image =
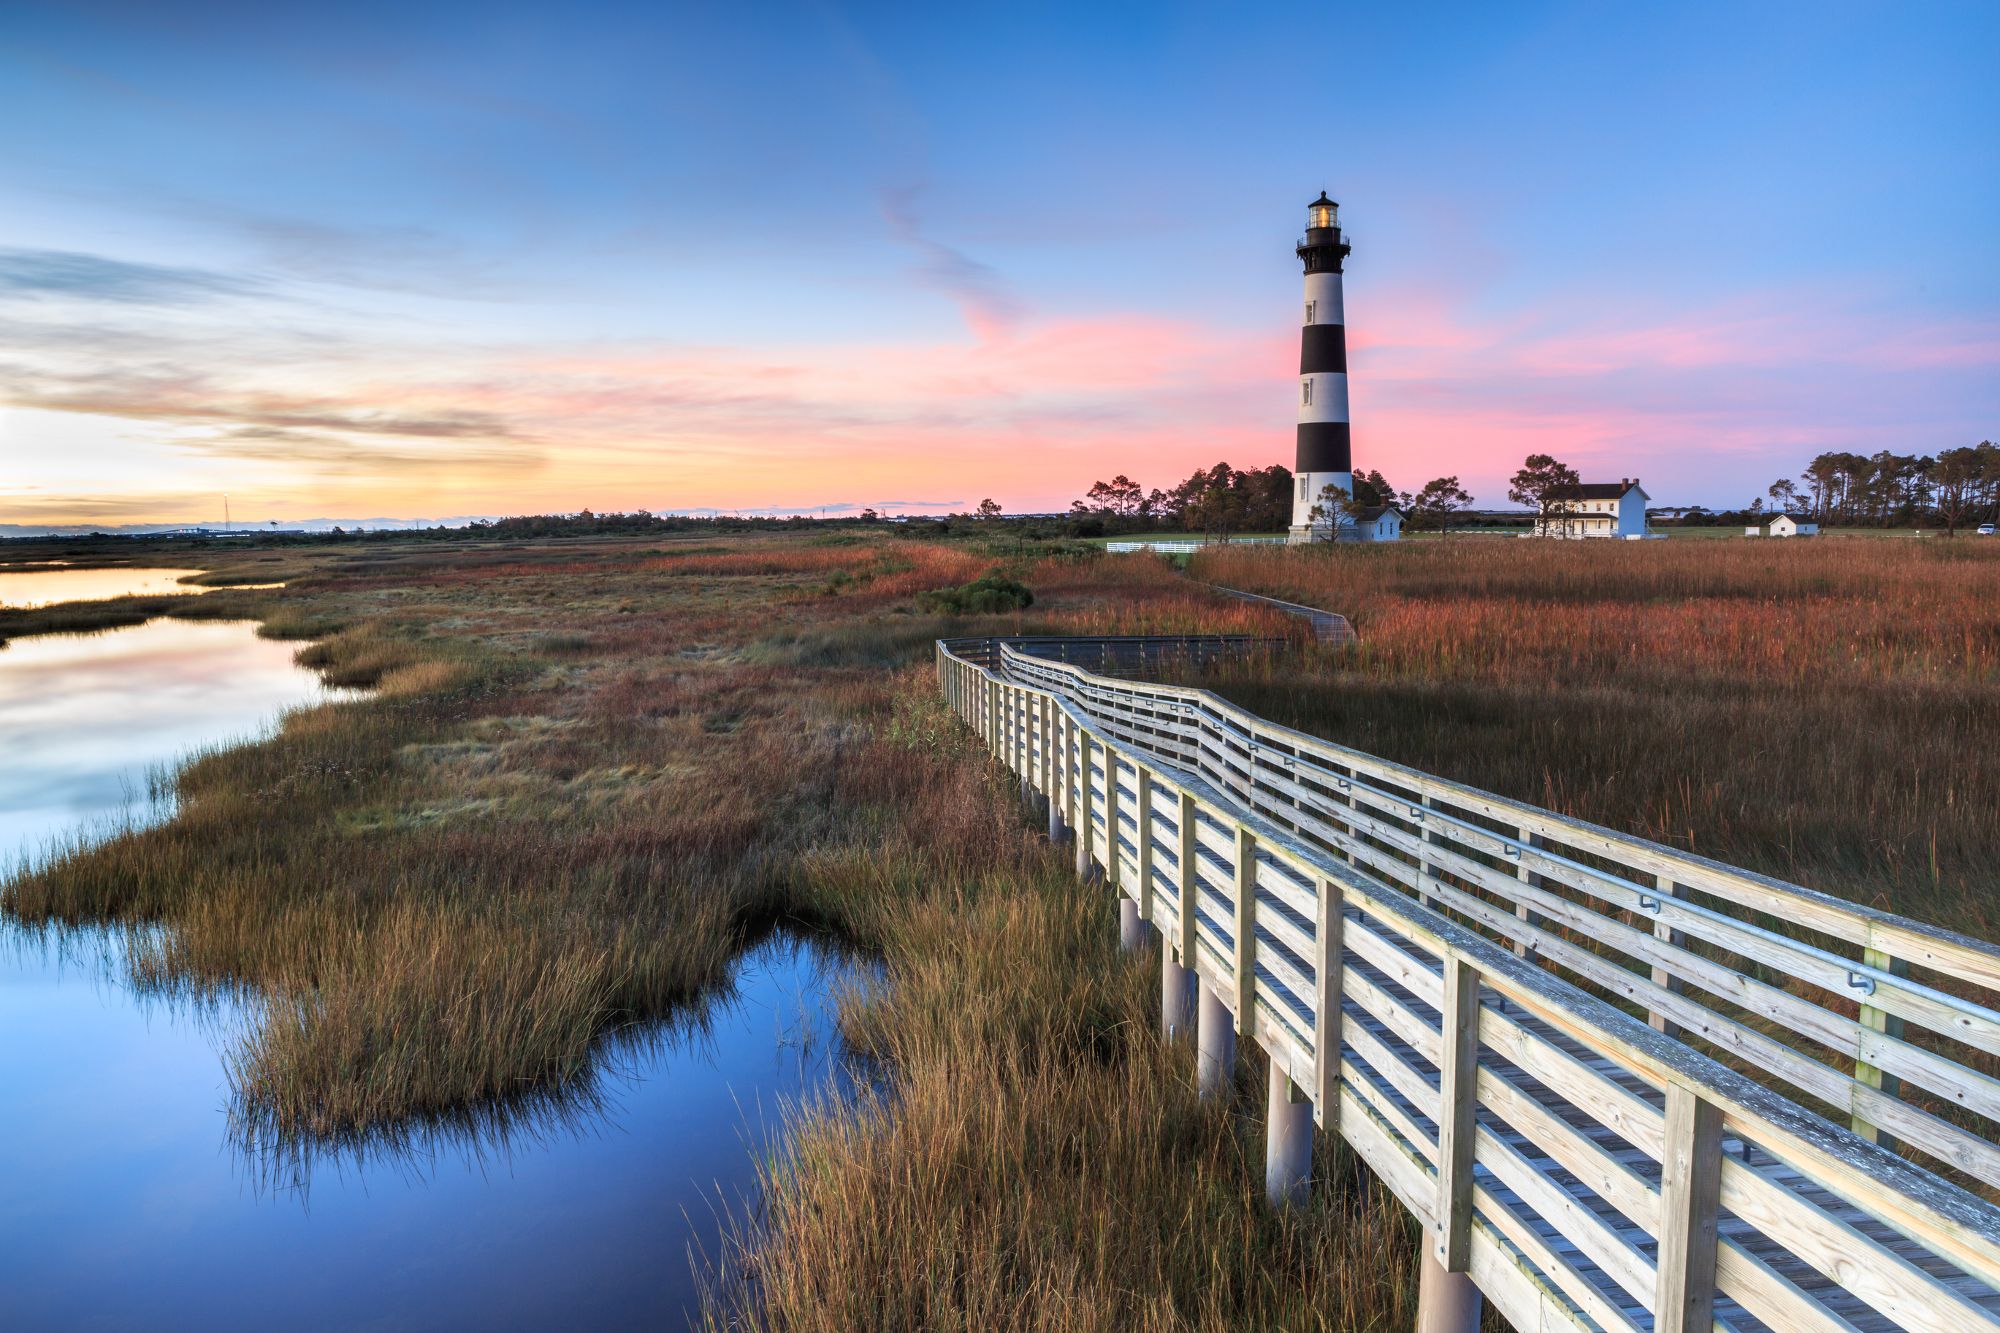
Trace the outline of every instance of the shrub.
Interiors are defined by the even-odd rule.
[[[924,594],[923,601],[927,607],[954,615],[977,614],[991,614],[1022,609],[1032,605],[1034,600],[1032,592],[1025,584],[996,572],[990,572],[975,580],[955,588],[937,590]]]

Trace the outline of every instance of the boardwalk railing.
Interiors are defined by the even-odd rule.
[[[1221,662],[1286,651],[1292,644],[1284,638],[1229,635],[1201,635],[1193,636],[1102,636],[1085,638],[1061,636],[1009,638],[1004,646],[1013,653],[1084,668],[1102,676],[1155,675],[1170,668],[1199,669]],[[997,658],[984,664],[998,665]]]
[[[1274,1095],[1310,1097],[1314,1121],[1345,1139],[1425,1226],[1431,1267],[1468,1275],[1517,1328],[2000,1329],[2000,1211],[1964,1187],[2000,1184],[1994,1139],[2000,1084],[1973,1065],[2000,1052],[2000,949],[1462,786],[1270,724],[1204,691],[1109,678],[989,639],[940,642],[939,679],[953,707],[1076,833],[1081,862],[1101,868],[1234,1026],[1270,1054]],[[1917,1161],[1884,1150],[1893,1135]]]
[[[1319,642],[1337,645],[1358,643],[1358,637],[1350,621],[1341,614],[1215,584],[1209,584],[1215,591],[1232,598],[1269,607],[1306,621]]]

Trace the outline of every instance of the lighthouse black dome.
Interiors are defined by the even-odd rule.
[[[1314,207],[1338,207],[1336,201],[1332,201],[1323,190],[1318,198],[1309,205],[1309,208]]]

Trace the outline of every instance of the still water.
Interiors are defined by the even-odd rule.
[[[57,840],[170,814],[170,803],[151,800],[148,780],[197,747],[249,737],[269,725],[285,709],[335,697],[291,660],[298,645],[259,639],[250,623],[159,621],[100,634],[32,636],[9,641],[0,650],[0,874]]]
[[[203,590],[179,583],[180,579],[202,573],[194,569],[136,568],[74,569],[57,566],[0,572],[0,607],[28,608],[66,601],[98,600],[135,595],[196,594]]]
[[[755,1161],[776,1146],[782,1107],[840,1082],[828,997],[853,977],[845,961],[812,945],[776,937],[740,958],[731,984],[692,1018],[608,1043],[591,1102],[474,1137],[280,1163],[244,1149],[229,1131],[226,1060],[247,1013],[228,1001],[198,1007],[137,994],[125,980],[115,939],[96,931],[54,940],[0,919],[0,1328],[675,1328],[699,1308],[695,1254],[717,1254],[725,1209],[740,1217],[754,1203]],[[290,664],[291,647],[258,640],[249,624],[159,622],[96,636],[18,639],[0,652],[0,862],[90,830],[171,813],[147,797],[147,773],[193,747],[253,735],[286,708],[326,697],[312,676]]]

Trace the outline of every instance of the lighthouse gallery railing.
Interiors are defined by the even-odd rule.
[[[1689,1329],[2000,1328],[2000,1211],[1948,1177],[1991,1191],[2000,1181],[2000,1083],[1974,1066],[2000,1053],[2000,949],[1442,780],[1268,723],[1202,690],[1108,678],[989,639],[939,643],[939,680],[952,705],[1005,763],[1058,805],[1090,856],[1307,1096],[1323,1129],[1339,1133],[1422,1223],[1439,1259],[1470,1276],[1515,1326]],[[1759,1071],[1752,1079],[1689,1043]],[[1884,1151],[1892,1135],[1925,1163]]]

